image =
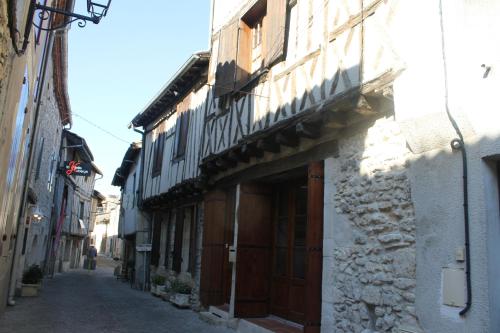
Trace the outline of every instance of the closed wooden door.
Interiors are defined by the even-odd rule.
[[[229,250],[234,244],[234,233],[235,211],[235,204],[236,188],[232,188],[226,192],[226,196],[227,200],[226,205],[226,218],[224,234],[224,250],[223,273],[223,300],[226,305],[230,303],[232,284],[232,276],[233,264],[229,260]]]
[[[285,184],[279,185],[275,188],[273,253],[273,263],[271,297],[271,312],[276,315],[303,324],[305,310],[306,260],[307,203],[307,178],[289,181]]]
[[[270,265],[271,255],[272,213],[272,191],[268,186],[260,184],[240,184],[238,211],[238,229],[236,269],[235,312],[235,317],[263,317],[269,314]]]
[[[224,236],[226,208],[226,193],[223,191],[216,190],[205,194],[204,207],[203,253],[202,251],[201,281],[200,292],[201,301],[204,306],[224,304],[223,292],[224,278],[224,248],[225,250]]]

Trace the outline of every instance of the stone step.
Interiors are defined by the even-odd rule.
[[[261,326],[255,324],[247,320],[243,319],[242,318],[239,322],[237,330],[238,333],[273,333],[273,331],[267,329]]]
[[[208,311],[215,315],[223,319],[227,320],[231,317],[230,316],[228,312],[221,309],[215,306],[210,306]]]
[[[212,325],[221,326],[227,327],[232,329],[236,329],[238,325],[238,319],[234,318],[229,319],[225,319],[218,316],[209,311],[205,311],[207,312],[200,312],[199,315],[200,319]]]
[[[204,311],[206,312],[200,312],[199,315],[202,320],[210,324],[220,326],[226,326],[226,320],[215,315],[209,311]]]

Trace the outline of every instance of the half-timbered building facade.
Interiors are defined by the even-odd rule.
[[[156,98],[139,114],[132,121],[133,127],[144,127],[143,140],[143,156],[139,204],[142,209],[150,213],[150,243],[152,247],[150,255],[151,274],[165,276],[172,280],[179,279],[192,287],[194,301],[198,296],[200,250],[201,220],[202,212],[199,162],[201,157],[201,138],[208,87],[206,83],[208,68],[209,52],[199,52],[191,56],[175,75],[162,89]]]
[[[143,180],[140,185],[143,208],[152,214],[153,243],[152,264],[183,272],[193,265],[186,243],[193,244],[201,257],[199,296],[206,317],[226,318],[242,331],[253,331],[263,327],[273,331],[284,325],[291,331],[318,332],[488,332],[500,329],[499,287],[494,277],[500,270],[495,254],[499,245],[498,163],[500,134],[484,111],[496,107],[487,95],[499,81],[492,68],[498,63],[498,50],[486,45],[491,26],[499,27],[493,15],[494,1],[425,1],[417,3],[393,0],[334,1],[324,0],[213,0],[210,39],[210,54],[203,59],[208,68],[201,81],[198,60],[190,60],[160,94],[132,123],[144,127]],[[186,126],[183,119],[184,110],[190,110]],[[463,50],[465,40],[475,47]],[[466,88],[466,80],[474,83]]]

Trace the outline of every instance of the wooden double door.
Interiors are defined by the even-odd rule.
[[[309,164],[307,171],[302,178],[295,177],[279,183],[259,182],[240,184],[235,204],[231,201],[235,196],[223,191],[213,191],[205,196],[205,213],[201,284],[201,293],[202,303],[207,306],[226,303],[229,299],[231,266],[228,262],[228,239],[233,231],[233,217],[237,218],[236,229],[236,276],[234,295],[234,315],[241,318],[264,317],[273,314],[303,324],[305,332],[319,332],[321,315],[322,252],[323,234],[323,162],[314,162]]]

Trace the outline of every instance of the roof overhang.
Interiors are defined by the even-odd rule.
[[[67,73],[68,63],[68,44],[67,42],[69,25],[68,27],[57,32],[54,37],[54,43],[52,52],[53,70],[53,87],[61,119],[62,125],[71,125],[72,123],[71,108],[69,99],[67,81],[68,77]],[[74,0],[60,0],[55,3],[55,7],[72,12],[74,7]],[[62,25],[68,18],[58,14],[54,18],[54,26]]]
[[[135,127],[144,127],[153,122],[159,115],[172,108],[176,102],[181,98],[202,78],[207,76],[210,56],[209,52],[204,51],[193,54],[187,61],[165,85],[160,91],[152,100],[139,114],[135,116],[131,123]],[[175,109],[169,111],[174,113]]]
[[[112,186],[118,186],[122,187],[123,186],[132,166],[133,166],[142,148],[142,142],[135,142],[130,145],[125,154],[120,167],[116,169],[112,182]]]
[[[94,158],[86,142],[83,138],[76,134],[68,130],[64,129],[63,132],[65,137],[70,145],[74,146],[73,149],[77,149],[78,150],[84,155],[83,159],[87,162],[91,162],[95,159]]]

